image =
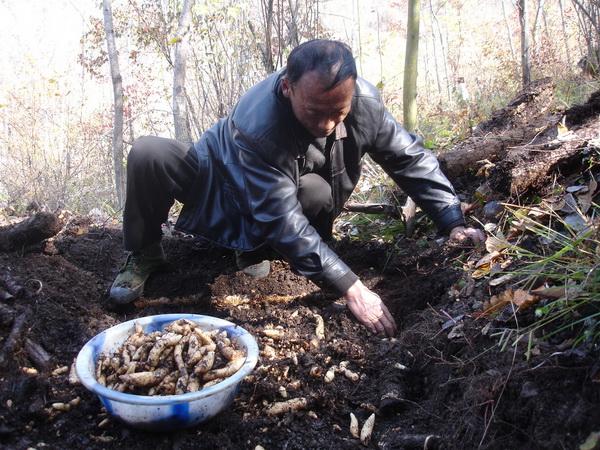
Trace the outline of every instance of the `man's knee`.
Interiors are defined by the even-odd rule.
[[[160,145],[160,138],[149,136],[143,136],[135,139],[128,155],[128,164],[138,164],[141,162],[146,162],[160,158],[164,156],[164,146]]]
[[[308,174],[300,177],[299,200],[306,215],[315,216],[323,212],[331,212],[333,208],[333,200],[331,186],[323,178],[316,174]]]
[[[190,147],[171,139],[153,136],[143,136],[136,139],[133,143],[127,159],[128,169],[135,170],[154,170],[157,168],[173,168],[173,170],[179,168],[185,159]]]

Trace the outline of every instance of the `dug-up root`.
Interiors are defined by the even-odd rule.
[[[181,306],[198,304],[203,299],[181,297],[183,298],[175,298],[173,299],[165,297],[158,298],[141,298],[133,302],[134,308],[141,309],[166,305],[172,306],[176,305]]]
[[[273,403],[266,411],[267,416],[277,416],[282,415],[286,413],[300,411],[305,409],[308,407],[308,403],[307,399],[303,397],[296,398],[290,399],[286,401]]]
[[[180,319],[166,326],[164,330],[145,334],[141,326],[136,324],[134,333],[129,336],[122,346],[113,353],[100,355],[96,363],[96,378],[99,383],[114,390],[142,395],[172,395],[193,392],[214,385],[236,373],[245,361],[245,353],[236,347],[224,331],[203,331],[197,323],[184,319]]]

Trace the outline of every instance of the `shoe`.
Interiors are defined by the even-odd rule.
[[[255,279],[259,279],[267,277],[270,272],[270,261],[266,257],[266,252],[262,249],[246,252],[236,251],[235,255],[237,268],[247,275]]]
[[[132,302],[141,296],[143,292],[145,283],[151,274],[163,268],[166,264],[166,259],[161,245],[158,243],[149,246],[138,252],[133,252],[129,254],[124,265],[120,270],[110,289],[110,300],[116,304],[127,304]]]

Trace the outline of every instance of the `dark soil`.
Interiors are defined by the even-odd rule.
[[[390,340],[371,335],[353,319],[339,298],[294,274],[284,262],[274,262],[271,276],[258,282],[236,271],[232,253],[185,237],[168,237],[163,242],[171,264],[169,271],[155,275],[148,284],[145,298],[120,312],[109,309],[105,294],[123,259],[119,230],[95,226],[82,234],[64,234],[55,240],[52,255],[35,248],[16,253],[0,253],[0,275],[25,289],[4,303],[27,317],[22,337],[0,371],[0,444],[6,448],[89,448],[172,449],[198,448],[253,449],[259,444],[266,449],[363,448],[360,442],[349,434],[349,413],[354,413],[361,424],[375,411],[375,426],[369,448],[423,448],[426,437],[443,448],[577,448],[600,423],[600,392],[597,357],[548,343],[541,353],[526,361],[524,346],[501,351],[485,319],[475,320],[469,316],[489,294],[483,284],[463,287],[461,261],[482,250],[438,244],[433,239],[403,240],[391,245],[342,241],[335,244],[338,252],[370,287],[381,295],[401,327],[398,337]],[[107,418],[97,398],[80,385],[69,385],[68,373],[52,376],[52,369],[70,365],[82,345],[98,332],[117,323],[137,317],[172,312],[198,313],[222,317],[242,325],[257,338],[262,354],[255,372],[246,379],[230,410],[195,428],[169,433],[142,432]],[[41,345],[53,357],[50,367],[35,374],[24,373],[23,367],[33,367],[21,341],[26,337]],[[273,418],[264,414],[267,406],[282,399],[281,388],[285,388],[288,398],[307,397],[308,409]],[[347,360],[349,369],[361,375],[357,382],[338,374],[329,385],[322,380],[326,369]],[[315,312],[324,318],[326,339],[315,346]],[[265,326],[280,326],[286,337],[276,341],[261,334]],[[67,402],[79,396],[82,401],[66,413],[51,408],[54,402]],[[4,323],[0,335],[6,340],[12,324]]]

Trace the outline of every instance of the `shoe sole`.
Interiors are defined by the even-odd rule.
[[[255,279],[259,279],[264,278],[268,276],[270,272],[270,261],[265,260],[260,263],[249,266],[241,270],[243,273]]]

